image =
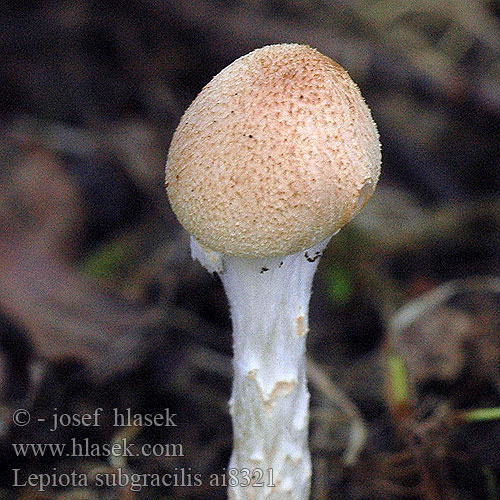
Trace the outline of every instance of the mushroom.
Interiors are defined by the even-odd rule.
[[[311,47],[297,44],[281,44],[260,48],[236,60],[213,78],[202,90],[185,112],[173,136],[167,160],[166,185],[172,209],[191,236],[192,255],[208,270],[220,274],[230,305],[234,339],[234,378],[230,407],[233,423],[233,451],[229,467],[229,498],[234,499],[308,499],[310,489],[311,461],[308,446],[309,396],[306,377],[306,337],[308,330],[308,308],[313,277],[320,257],[330,238],[361,209],[374,191],[380,172],[381,154],[376,126],[358,88],[340,65]]]

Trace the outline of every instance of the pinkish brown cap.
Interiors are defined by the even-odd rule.
[[[168,156],[166,176],[168,194],[172,208],[185,229],[204,247],[230,255],[252,257],[266,257],[293,254],[306,249],[334,234],[360,210],[374,191],[380,173],[381,153],[376,126],[357,86],[342,67],[316,50],[304,45],[283,44],[264,47],[238,59],[224,69],[207,84],[185,112],[174,134]]]

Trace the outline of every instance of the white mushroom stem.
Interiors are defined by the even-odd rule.
[[[229,498],[233,500],[277,500],[286,499],[305,500],[309,497],[311,474],[311,462],[308,443],[309,399],[306,371],[306,338],[308,330],[308,310],[313,277],[321,254],[330,238],[305,251],[283,257],[263,258],[246,258],[230,256],[204,249],[192,238],[192,254],[210,271],[220,274],[230,304],[234,341],[234,379],[230,406],[233,423],[234,448],[228,471],[230,477],[238,478],[229,487]],[[249,486],[248,482],[251,475],[260,486]]]

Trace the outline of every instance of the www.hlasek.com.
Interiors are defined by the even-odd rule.
[[[179,443],[145,443],[138,445],[137,443],[131,442],[126,438],[122,438],[112,443],[100,443],[92,442],[88,437],[81,440],[72,437],[69,443],[12,443],[15,455],[19,457],[33,456],[38,457],[138,457],[142,456],[147,457],[184,457],[183,445]]]
[[[229,469],[217,474],[210,474],[204,482],[203,474],[191,472],[191,468],[176,468],[173,473],[156,474],[158,473],[144,474],[125,472],[120,467],[113,472],[101,472],[93,474],[91,479],[87,474],[74,471],[61,473],[54,467],[51,473],[23,475],[21,469],[12,469],[14,475],[13,482],[13,487],[28,487],[36,488],[39,492],[43,492],[50,488],[105,487],[128,487],[132,491],[136,492],[149,487],[197,487],[207,484],[212,487],[274,487],[272,469],[263,470],[259,469]]]

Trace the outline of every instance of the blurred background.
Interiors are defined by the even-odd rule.
[[[243,54],[266,44],[286,42],[307,43],[339,62],[358,83],[378,125],[383,147],[383,173],[377,192],[361,215],[332,240],[315,278],[309,341],[314,499],[492,500],[500,497],[500,368],[500,233],[500,4],[494,0],[341,0],[251,0],[3,1],[0,6],[0,387],[0,499],[222,499],[227,495],[224,486],[138,487],[96,484],[97,473],[162,474],[189,471],[204,475],[224,472],[231,451],[231,427],[227,409],[231,372],[231,332],[226,300],[219,280],[191,261],[188,240],[169,208],[163,186],[164,166],[170,140],[184,109],[214,74]],[[99,444],[118,442],[125,437],[135,443],[182,444],[182,454],[140,457],[20,455],[12,445],[20,443],[66,443],[87,438]],[[171,409],[178,427],[112,427],[112,408],[143,415]],[[84,474],[88,486],[13,487],[13,469],[19,469],[24,479],[31,473]],[[49,423],[56,412],[82,415],[104,408],[99,427],[69,426],[50,431]],[[15,425],[15,409],[26,408],[33,418],[27,426]]]

